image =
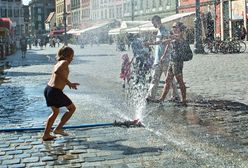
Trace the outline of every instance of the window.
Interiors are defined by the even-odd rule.
[[[109,9],[109,18],[112,18],[112,11],[113,10]]]
[[[41,21],[41,15],[38,15],[38,16],[37,20],[40,21]]]
[[[1,11],[1,16],[3,17],[7,17],[7,9],[2,8]]]
[[[13,16],[12,13],[12,8],[9,8],[8,11],[8,17],[12,17]]]
[[[41,8],[36,9],[38,10],[38,13],[41,13]]]
[[[156,4],[155,0],[153,0],[152,3],[152,8],[156,8]]]
[[[162,0],[159,0],[159,4],[158,4],[160,8],[162,5]]]
[[[140,3],[140,9],[143,10],[143,0],[141,0]]]
[[[19,10],[20,9],[16,8],[14,10],[14,17],[19,17]]]

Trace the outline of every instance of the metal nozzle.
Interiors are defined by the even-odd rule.
[[[113,125],[114,126],[123,127],[123,126],[128,128],[131,127],[145,127],[144,124],[143,124],[138,120],[140,119],[135,119],[137,120],[128,120],[121,122],[119,122],[115,121]]]

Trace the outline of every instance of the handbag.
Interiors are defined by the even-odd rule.
[[[175,54],[176,54],[178,59],[181,61],[188,61],[192,60],[193,56],[193,53],[188,42],[185,40],[183,40],[179,42],[177,41],[176,41],[174,46]]]

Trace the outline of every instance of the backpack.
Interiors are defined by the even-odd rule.
[[[189,41],[184,40],[180,42],[176,41],[175,44],[174,49],[178,59],[181,61],[188,61],[192,60],[193,56],[193,53],[188,42]]]

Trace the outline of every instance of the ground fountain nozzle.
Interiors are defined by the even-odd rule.
[[[136,120],[126,120],[122,122],[119,122],[115,121],[113,125],[113,126],[124,127],[130,128],[130,127],[134,128],[132,127],[145,127],[143,123],[138,119],[134,119]]]

